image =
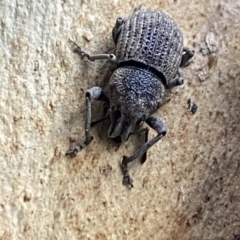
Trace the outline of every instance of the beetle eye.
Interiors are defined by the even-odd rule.
[[[119,110],[115,110],[117,111],[114,111],[114,116],[115,120],[118,120],[121,116],[121,112]]]

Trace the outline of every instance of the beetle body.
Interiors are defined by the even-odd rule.
[[[69,150],[67,154],[73,157],[83,148],[91,142],[92,138],[90,134],[91,120],[91,100],[97,100],[107,102],[109,106],[109,110],[107,116],[111,119],[111,124],[108,131],[108,136],[118,141],[127,141],[131,134],[137,133],[136,129],[136,125],[144,121],[157,132],[157,136],[149,141],[147,140],[148,128],[144,129],[146,135],[145,142],[139,150],[129,157],[123,156],[122,167],[124,176],[123,183],[132,186],[132,180],[129,175],[128,170],[128,163],[141,156],[146,157],[146,151],[166,134],[166,129],[165,125],[161,119],[152,115],[159,107],[165,103],[166,99],[165,89],[174,87],[183,84],[184,77],[181,69],[195,53],[188,49],[183,47],[183,37],[181,32],[176,23],[165,13],[161,11],[141,10],[137,8],[129,19],[118,18],[112,32],[113,40],[116,46],[116,57],[112,54],[106,54],[90,55],[77,46],[76,51],[92,61],[99,59],[108,59],[115,63],[116,67],[110,78],[107,95],[100,87],[94,87],[88,90],[86,96],[87,109],[86,126],[85,132],[86,138],[84,142]]]
[[[179,68],[181,62],[183,51],[183,36],[177,24],[165,13],[161,11],[144,10],[136,10],[130,19],[122,20],[120,25],[116,23],[115,27],[113,30],[113,38],[116,45],[116,56],[119,65],[128,65],[128,63],[137,65],[141,68],[145,68],[154,72],[158,75],[161,81],[167,84],[175,77]],[[115,34],[116,31],[119,34]]]
[[[118,113],[118,118],[114,119],[115,114],[113,110],[113,116],[114,124],[111,125],[108,132],[108,136],[112,138],[117,138],[122,141],[126,141],[134,129],[137,122],[145,120],[161,106],[164,100],[165,94],[165,87],[176,75],[181,62],[183,51],[183,39],[181,31],[176,24],[166,13],[159,11],[145,10],[147,11],[136,10],[130,19],[125,20],[122,18],[118,18],[112,32],[113,38],[116,45],[116,50],[117,68],[110,79],[109,88],[111,108],[114,108]],[[116,126],[116,130],[112,128]]]

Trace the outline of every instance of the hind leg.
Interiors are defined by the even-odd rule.
[[[181,68],[185,67],[189,65],[189,61],[194,55],[195,54],[194,50],[190,50],[189,48],[184,48],[183,51],[183,53],[180,65],[178,71],[178,73],[179,77],[170,82],[166,87],[169,89],[178,86],[183,85],[184,81],[184,74]]]
[[[120,17],[118,17],[116,21],[115,25],[112,31],[112,37],[115,44],[116,46],[118,39],[118,38],[121,32],[122,28],[123,25],[125,21],[124,18]]]

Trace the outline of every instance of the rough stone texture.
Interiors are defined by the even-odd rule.
[[[103,123],[93,130],[94,139],[92,144],[71,161],[64,156],[65,152],[74,141],[81,141],[84,137],[85,108],[84,93],[90,86],[106,84],[105,63],[100,61],[92,63],[82,59],[72,52],[73,47],[68,38],[74,40],[92,53],[105,53],[112,52],[114,46],[111,40],[111,31],[117,16],[129,16],[134,8],[139,5],[141,1],[121,0],[110,1],[105,0],[33,1],[22,0],[16,1],[5,0],[0,3],[1,34],[0,39],[1,70],[0,97],[0,179],[0,239],[137,239],[230,240],[240,233],[240,152],[239,148],[240,136],[239,113],[240,101],[240,49],[239,44],[240,6],[239,1],[230,0],[206,1],[175,0],[163,1],[146,1],[145,8],[164,9],[172,16],[182,29],[186,45],[195,49],[196,53],[193,63],[185,70],[186,80],[185,85],[173,90],[173,99],[157,112],[166,122],[169,130],[167,136],[149,151],[148,160],[141,166],[139,162],[133,163],[131,169],[135,187],[130,191],[121,185],[122,177],[119,165],[123,154],[130,155],[142,142],[133,138],[127,143],[119,146],[106,139],[105,127]],[[189,98],[198,105],[198,112],[192,116],[187,109],[187,102]],[[155,132],[150,130],[150,136],[154,136]]]

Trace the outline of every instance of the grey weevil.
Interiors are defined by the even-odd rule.
[[[86,91],[86,111],[85,134],[85,141],[68,150],[66,154],[74,158],[80,150],[89,145],[93,138],[90,132],[91,127],[94,123],[91,123],[91,108],[92,100],[103,101],[108,105],[108,109],[107,115],[95,123],[97,123],[109,117],[111,122],[108,131],[108,137],[114,139],[119,142],[124,142],[128,140],[131,135],[138,133],[145,133],[145,142],[131,157],[123,156],[122,162],[123,180],[123,184],[133,187],[133,181],[129,175],[128,164],[139,157],[146,159],[146,153],[154,144],[164,137],[167,131],[164,123],[159,117],[151,115],[161,106],[167,101],[166,90],[184,83],[184,76],[181,68],[187,65],[190,58],[194,57],[194,51],[183,47],[183,36],[177,24],[164,11],[142,10],[139,8],[135,9],[131,17],[127,19],[121,17],[117,18],[116,23],[112,31],[112,36],[116,47],[115,54],[103,54],[91,55],[86,52],[76,44],[76,52],[92,61],[100,59],[107,59],[115,65],[115,69],[110,77],[107,94],[99,87],[93,87]],[[143,121],[156,131],[157,135],[148,142],[148,127],[136,131],[137,125]]]

